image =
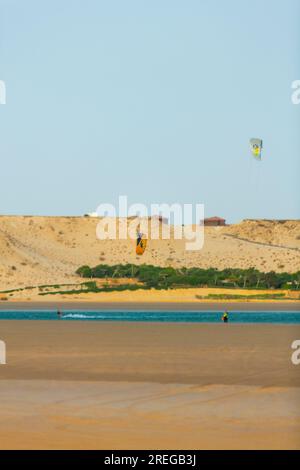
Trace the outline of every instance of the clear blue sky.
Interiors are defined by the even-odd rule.
[[[93,210],[102,202],[115,203],[119,194],[128,195],[130,203],[172,202],[187,203],[204,202],[207,215],[221,215],[233,222],[245,218],[300,218],[299,176],[300,172],[300,106],[291,105],[291,82],[300,78],[300,0],[109,0],[0,0],[0,79],[7,83],[7,105],[0,105],[0,214],[78,215]],[[250,137],[264,138],[264,162],[251,161],[248,144]]]

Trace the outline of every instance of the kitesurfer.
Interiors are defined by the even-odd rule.
[[[222,321],[225,323],[228,323],[229,319],[229,315],[227,311],[225,311],[222,317]]]
[[[141,239],[142,241],[142,236],[143,236],[141,232],[138,231],[137,234],[137,240],[136,242],[137,246],[140,245]]]

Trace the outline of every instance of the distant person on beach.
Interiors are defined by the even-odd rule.
[[[57,313],[57,317],[60,319],[62,317],[62,313],[58,308]]]
[[[222,317],[222,321],[225,323],[228,323],[229,319],[229,315],[227,311],[225,311]]]

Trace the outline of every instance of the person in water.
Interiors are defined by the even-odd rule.
[[[222,321],[225,323],[228,323],[229,319],[229,316],[227,311],[225,311],[222,317]]]
[[[57,317],[60,319],[62,317],[62,313],[58,308],[57,313]]]

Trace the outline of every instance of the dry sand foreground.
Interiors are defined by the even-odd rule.
[[[6,341],[8,365],[0,366],[0,448],[104,448],[108,449],[165,448],[174,449],[187,448],[300,448],[300,368],[291,364],[291,343],[300,336],[300,327],[280,325],[220,325],[87,323],[0,321],[0,338]]]

